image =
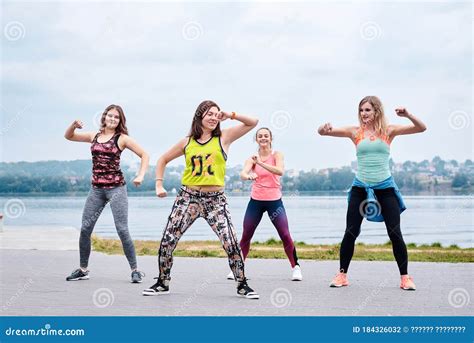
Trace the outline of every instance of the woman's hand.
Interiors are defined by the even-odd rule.
[[[248,175],[248,180],[252,180],[252,181],[256,180],[258,176],[256,176],[258,175],[252,172],[251,171]]]
[[[262,162],[259,156],[258,155],[254,155],[252,156],[252,160],[255,166],[255,164],[258,164]]]
[[[229,113],[224,111],[219,111],[217,115],[218,120],[220,120],[222,122],[230,118],[231,118],[232,114]]]
[[[321,135],[325,135],[329,134],[332,130],[333,128],[331,123],[326,123],[322,125],[318,128],[318,133]]]
[[[135,179],[133,181],[134,185],[137,187],[141,185],[143,181],[144,177],[139,175],[140,176],[135,177]]]
[[[82,121],[79,120],[75,120],[72,124],[72,125],[74,128],[75,129],[82,129],[83,127],[83,125]]]
[[[81,120],[75,120],[68,126],[65,132],[64,136],[67,140],[81,142],[86,142],[90,143],[92,142],[94,138],[96,133],[92,132],[75,132],[76,129],[82,129],[84,126]]]
[[[163,186],[159,185],[156,185],[156,195],[161,198],[163,198],[167,196],[167,193]]]
[[[410,114],[405,107],[399,107],[395,109],[396,114],[401,117],[409,117],[410,115]]]

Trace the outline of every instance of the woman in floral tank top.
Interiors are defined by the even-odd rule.
[[[101,127],[99,132],[78,132],[74,130],[83,128],[83,123],[77,119],[66,129],[65,138],[72,141],[91,143],[92,163],[92,186],[86,201],[82,217],[82,222],[79,242],[80,252],[80,268],[76,269],[65,279],[69,281],[84,280],[89,279],[88,262],[91,249],[91,236],[94,226],[106,204],[110,204],[117,232],[121,240],[124,251],[132,271],[131,282],[140,283],[144,274],[137,269],[136,255],[134,245],[128,230],[128,203],[126,183],[120,168],[120,157],[123,150],[127,148],[141,158],[141,167],[133,182],[137,186],[141,185],[149,162],[149,156],[128,134],[125,115],[121,107],[117,105],[110,105],[104,111],[101,118]]]

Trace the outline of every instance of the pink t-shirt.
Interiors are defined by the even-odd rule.
[[[279,200],[282,196],[280,180],[280,176],[275,174],[256,164],[252,170],[257,176],[256,180],[253,183],[251,193],[251,198],[255,200],[271,201],[275,200]],[[276,167],[276,162],[275,157],[273,151],[268,158],[262,162]]]

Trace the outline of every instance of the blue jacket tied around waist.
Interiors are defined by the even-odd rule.
[[[394,188],[395,194],[396,194],[401,214],[406,208],[406,207],[401,194],[398,187],[395,182],[392,176],[378,183],[372,184],[363,182],[356,178],[355,177],[348,194],[348,201],[349,203],[352,191],[352,187],[357,187],[364,188],[367,193],[367,198],[365,202],[364,211],[364,216],[368,221],[379,222],[383,222],[384,219],[381,213],[381,209],[376,197],[374,190],[381,189]]]

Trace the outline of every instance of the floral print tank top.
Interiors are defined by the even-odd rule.
[[[91,145],[92,161],[92,186],[99,188],[113,188],[127,184],[126,183],[120,168],[120,157],[122,152],[118,146],[118,140],[121,134],[116,134],[109,140],[107,142],[101,143],[97,141],[100,134],[99,132],[95,137]]]

